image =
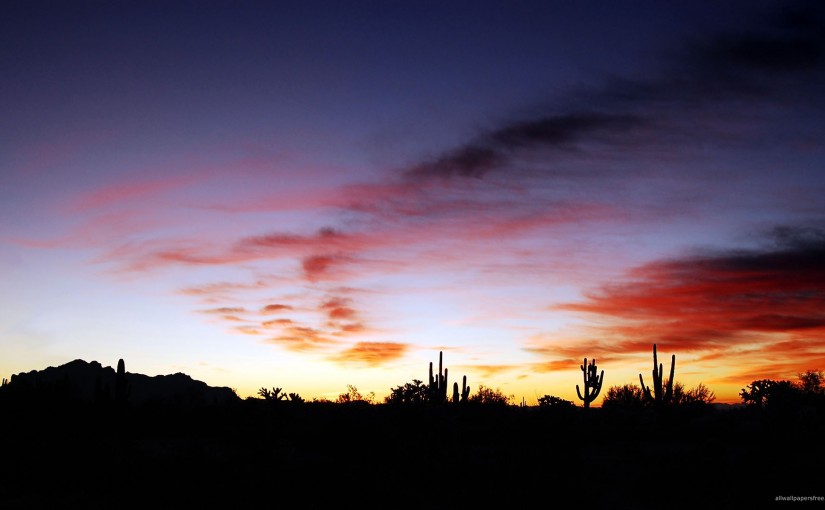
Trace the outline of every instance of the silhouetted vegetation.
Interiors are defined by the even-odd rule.
[[[347,393],[340,394],[337,398],[336,403],[341,404],[352,404],[356,403],[367,404],[373,404],[375,400],[375,396],[374,392],[371,392],[365,396],[359,392],[356,386],[352,385],[347,385]]]
[[[608,389],[602,401],[602,407],[606,409],[616,408],[631,409],[640,409],[646,406],[645,396],[642,388],[634,384],[624,384],[626,385],[613,386]]]
[[[330,508],[357,501],[359,508],[463,508],[468,506],[514,508],[534,505],[533,499],[518,487],[541,487],[557,493],[585,493],[595,507],[658,509],[666,496],[672,508],[756,508],[783,494],[815,494],[822,486],[817,470],[788,470],[787,465],[801,465],[824,454],[825,412],[822,371],[810,370],[798,375],[798,381],[755,381],[742,390],[742,406],[714,406],[715,394],[702,383],[688,390],[681,382],[663,378],[660,364],[649,394],[635,383],[609,387],[602,393],[602,406],[579,406],[558,396],[542,395],[535,407],[481,383],[473,394],[465,382],[453,384],[453,398],[445,398],[448,379],[440,354],[438,373],[430,362],[430,385],[418,379],[396,387],[380,404],[351,384],[336,400],[316,399],[308,401],[279,387],[261,388],[257,398],[240,399],[230,389],[210,388],[181,374],[154,378],[77,361],[58,368],[18,375],[0,387],[0,446],[5,456],[0,468],[0,507],[51,508],[59,506],[106,507],[126,493],[139,506],[152,507],[161,496],[168,505],[245,507],[255,505],[261,493],[254,480],[271,480],[289,488],[331,479],[338,489],[313,491],[301,496],[301,508]],[[646,469],[665,460],[682,473],[693,473],[708,483],[707,488],[673,492],[673,469]],[[584,395],[599,394],[587,381],[596,381],[595,361],[584,362]],[[617,475],[602,477],[597,487],[592,484],[594,466],[610,466]],[[450,476],[421,490],[422,478],[436,472]],[[670,391],[669,405],[656,404],[656,387],[661,388],[662,402]],[[83,470],[59,468],[82,460]],[[629,480],[644,469],[645,483]],[[123,408],[116,404],[124,393],[129,396]],[[368,481],[370,490],[351,492]],[[718,486],[746,489],[718,491]]]
[[[583,401],[584,408],[589,408],[591,402],[597,398],[602,388],[604,373],[603,369],[600,375],[597,375],[597,368],[595,359],[588,365],[586,357],[581,367],[583,374],[583,389],[581,392],[577,384],[576,389],[578,398]]]
[[[573,402],[551,395],[544,395],[538,399],[538,405],[540,409],[555,410],[565,410],[572,409],[576,407]]]
[[[389,404],[418,405],[422,405],[428,402],[429,392],[429,388],[423,385],[423,380],[414,379],[412,382],[405,383],[404,385],[391,389],[391,393],[385,399],[385,403]]]
[[[819,370],[808,370],[797,375],[798,381],[762,379],[753,381],[740,391],[740,396],[743,403],[750,409],[766,413],[773,417],[781,417],[787,419],[822,420],[822,411],[825,406],[825,388],[823,388],[823,373]]]
[[[463,403],[467,402],[470,394],[470,388],[467,384],[467,379],[465,374],[462,379],[462,388],[459,393],[458,382],[454,383],[453,392],[452,403]]]
[[[511,405],[514,399],[514,395],[506,395],[498,388],[494,389],[480,384],[477,392],[469,397],[469,402],[476,404],[479,404],[493,406],[504,406]]]
[[[669,378],[663,380],[663,365],[658,363],[657,354],[657,347],[655,343],[653,346],[653,367],[652,371],[653,387],[652,395],[650,388],[645,386],[641,372],[639,375],[640,385],[644,396],[647,402],[651,403],[660,408],[668,405],[672,403],[675,365],[675,354],[672,355]]]

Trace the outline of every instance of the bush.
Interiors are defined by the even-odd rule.
[[[559,397],[554,396],[550,395],[545,395],[538,399],[538,404],[541,409],[555,410],[566,409],[571,409],[576,407],[572,401],[565,400]]]
[[[391,394],[384,398],[385,403],[390,404],[395,404],[418,405],[428,402],[428,387],[420,380],[414,379],[411,383],[407,383],[402,386],[398,386],[391,390]]]
[[[640,386],[633,384],[626,384],[621,386],[613,386],[609,388],[603,398],[602,405],[603,408],[642,408],[646,404],[643,391]]]
[[[499,388],[493,389],[480,384],[477,392],[469,397],[469,401],[473,403],[487,405],[496,405],[505,406],[510,404],[514,399],[514,395],[506,396]]]
[[[352,385],[347,385],[347,393],[341,394],[337,397],[336,403],[343,404],[358,402],[364,402],[368,404],[374,404],[375,395],[373,391],[365,396],[359,392],[356,386]]]
[[[716,398],[714,392],[702,383],[700,383],[695,387],[686,391],[681,383],[677,382],[673,384],[673,405],[707,405],[713,402]]]

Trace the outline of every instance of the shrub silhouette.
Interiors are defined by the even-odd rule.
[[[384,402],[390,404],[421,405],[428,401],[428,387],[423,385],[423,380],[414,379],[413,381],[392,389],[390,395],[385,397]]]
[[[787,380],[775,380],[767,379],[755,380],[741,390],[740,395],[744,404],[753,409],[759,409],[774,413],[784,413],[807,408],[825,408],[825,395],[820,382],[821,372],[817,370],[809,370],[804,373],[798,375],[799,379],[797,383]]]
[[[505,395],[499,388],[493,389],[483,385],[479,385],[478,392],[469,397],[469,402],[485,405],[502,406],[508,406],[515,397],[511,395],[509,396]]]
[[[685,389],[684,385],[678,381],[673,384],[673,405],[706,405],[711,403],[716,399],[714,392],[702,383],[700,383],[695,387],[689,389]]]
[[[772,398],[775,400],[776,395],[782,392],[778,387],[782,386],[786,387],[786,391],[792,388],[793,384],[789,381],[779,381],[767,379],[763,379],[753,381],[740,391],[740,396],[744,404],[754,407],[760,408],[764,408]]]
[[[370,404],[374,403],[375,396],[374,392],[371,392],[365,396],[359,392],[356,386],[347,384],[347,393],[341,394],[337,397],[336,403],[342,404],[355,403],[357,402]]]
[[[621,408],[640,409],[646,406],[647,403],[643,389],[635,384],[626,384],[619,386],[613,386],[608,389],[602,401],[602,408],[608,409],[613,408]]]
[[[574,403],[570,401],[555,396],[549,395],[544,395],[538,399],[538,404],[540,409],[572,409],[576,407]]]

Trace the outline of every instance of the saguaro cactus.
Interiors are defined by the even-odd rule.
[[[125,405],[130,393],[130,389],[127,381],[126,380],[125,363],[123,359],[118,360],[115,384],[115,401],[117,405],[121,406]]]
[[[456,382],[454,383],[453,390],[453,395],[452,399],[453,403],[467,402],[470,392],[470,388],[467,384],[467,378],[464,374],[462,381],[462,388],[459,394],[458,383]]]
[[[663,365],[658,363],[657,354],[657,347],[654,342],[653,349],[653,368],[652,372],[653,384],[653,392],[651,395],[651,389],[644,384],[642,374],[638,374],[645,400],[659,406],[667,405],[672,402],[675,367],[675,354],[672,355],[669,378],[666,383],[663,383]]]
[[[433,371],[433,363],[430,361],[429,368],[429,394],[430,402],[435,403],[439,403],[446,402],[447,396],[447,389],[448,369],[443,369],[443,376],[442,373],[442,360],[443,352],[439,351],[439,368],[437,376],[434,376]]]
[[[583,401],[584,408],[589,408],[591,402],[595,400],[599,394],[602,387],[604,371],[603,369],[600,375],[597,375],[597,368],[595,358],[588,366],[587,358],[584,358],[584,362],[580,367],[583,372],[583,395],[578,385],[576,387],[578,398]]]

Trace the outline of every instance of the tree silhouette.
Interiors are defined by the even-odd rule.
[[[391,389],[391,394],[384,398],[385,403],[392,404],[402,404],[419,405],[428,402],[428,387],[423,385],[423,381],[415,379],[411,383],[409,382],[395,388]]]
[[[819,395],[825,394],[825,388],[822,383],[825,383],[825,375],[824,371],[811,369],[799,374],[798,375],[799,383],[803,391],[810,394]]]

